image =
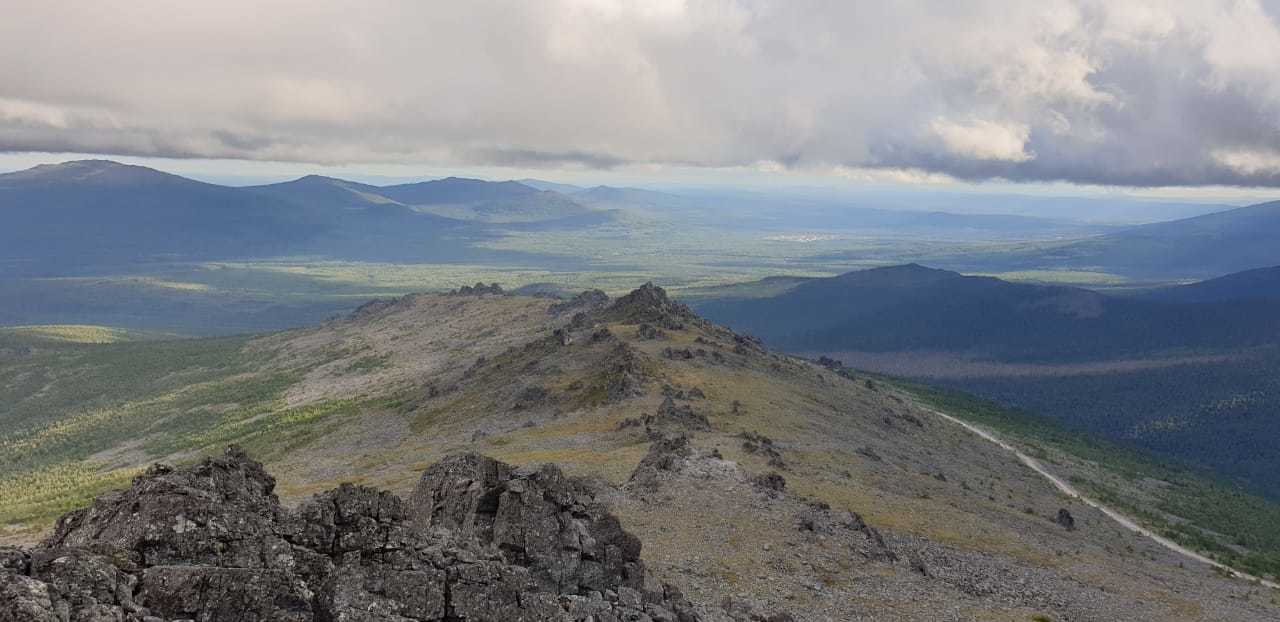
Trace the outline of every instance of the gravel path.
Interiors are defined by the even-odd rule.
[[[1049,481],[1061,492],[1099,510],[1124,528],[1144,536],[1173,551],[1188,558],[1220,569],[1237,578],[1255,582],[1270,588],[1280,589],[1280,584],[1241,572],[1189,549],[1140,525],[1124,514],[1082,494],[1073,486],[1051,473],[1037,460],[1025,454],[992,433],[948,414],[921,406],[922,409],[954,424],[958,425],[1014,454],[1022,463]]]

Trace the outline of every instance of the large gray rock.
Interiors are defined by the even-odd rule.
[[[641,546],[639,540],[622,529],[616,518],[607,512],[581,482],[566,477],[553,464],[536,469],[515,469],[484,456],[465,454],[447,458],[427,469],[409,501],[421,528],[445,528],[471,535],[484,544],[496,547],[508,562],[527,567],[541,589],[559,594],[579,594],[624,586],[637,588],[643,585],[643,566],[639,558]]]
[[[74,511],[59,519],[51,536],[42,543],[46,548],[108,545],[129,553],[137,563],[146,565],[191,564],[247,568],[273,567],[290,548],[276,533],[274,525],[282,520],[282,510],[273,492],[276,481],[258,464],[233,447],[223,457],[207,459],[189,468],[178,470],[158,464],[136,478],[128,490],[110,493],[97,498],[90,508]]]
[[[551,466],[523,470],[474,454],[449,457],[427,470],[409,502],[387,492],[347,484],[318,495],[294,512],[281,507],[273,492],[274,481],[259,464],[234,447],[223,456],[181,469],[156,466],[137,478],[129,490],[101,496],[88,508],[65,515],[43,545],[29,551],[0,547],[0,622],[147,622],[189,620],[200,622],[351,622],[653,620],[696,621],[695,610],[673,589],[645,591],[639,541],[596,501],[587,487]]]

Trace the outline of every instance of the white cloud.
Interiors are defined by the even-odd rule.
[[[1022,162],[1032,159],[1034,155],[1026,151],[1026,144],[1030,131],[1027,125],[1016,123],[1001,123],[983,120],[978,120],[963,124],[953,122],[940,118],[934,120],[930,126],[933,132],[941,138],[947,150],[958,156],[980,160],[997,160],[1013,162]]]
[[[1243,175],[1274,174],[1280,173],[1280,150],[1224,149],[1213,151],[1213,158],[1225,166]]]
[[[245,0],[175,4],[160,0],[51,1],[4,6],[0,41],[0,151],[67,151],[149,156],[207,157],[330,163],[411,163],[440,166],[609,167],[781,167],[806,171],[889,170],[974,180],[994,178],[1142,186],[1224,184],[1280,186],[1280,170],[1234,165],[1221,151],[1280,152],[1280,30],[1267,8],[1251,0],[969,0],[954,3],[796,0],[570,0],[427,3],[408,0],[261,3]]]

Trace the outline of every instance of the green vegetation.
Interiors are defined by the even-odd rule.
[[[1129,279],[1121,275],[1098,271],[1080,270],[1024,270],[1020,271],[985,273],[974,273],[975,276],[991,276],[1007,281],[1028,282],[1061,285],[1072,285],[1086,287],[1118,286],[1128,283]]]
[[[1001,435],[1031,448],[1028,453],[1045,455],[1042,448],[1050,448],[1096,464],[1115,478],[1073,475],[1070,482],[1098,499],[1142,521],[1147,527],[1187,547],[1198,550],[1223,563],[1256,576],[1280,577],[1280,505],[1202,472],[1094,437],[1065,429],[1051,419],[1008,408],[962,393],[884,378],[926,404],[970,422],[998,431]],[[1142,486],[1149,481],[1162,482],[1158,487]]]
[[[379,370],[384,369],[390,366],[390,356],[386,355],[376,356],[372,355],[360,358],[350,364],[346,370],[349,373],[367,373]]]
[[[0,527],[46,522],[69,511],[87,506],[94,497],[107,490],[124,487],[141,469],[120,469],[104,472],[91,465],[82,463],[62,463],[0,479],[0,497],[6,501],[0,505]]]
[[[124,485],[139,470],[135,465],[170,455],[187,460],[218,451],[227,444],[239,442],[266,459],[297,449],[331,429],[333,423],[369,408],[392,407],[391,403],[364,404],[342,399],[289,407],[283,398],[287,389],[299,381],[308,368],[278,368],[270,362],[271,353],[258,350],[245,337],[85,344],[77,342],[115,333],[92,330],[50,330],[0,331],[0,347],[27,348],[21,356],[0,357],[0,403],[5,406],[0,438],[0,524],[18,528],[39,527],[106,490]],[[388,364],[381,358],[358,359],[354,366],[365,369]]]
[[[155,338],[155,335],[122,329],[95,325],[30,325],[0,328],[0,343],[8,342],[15,343],[19,342],[38,343],[48,342],[62,343],[100,344]]]

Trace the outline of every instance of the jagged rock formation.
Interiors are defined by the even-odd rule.
[[[548,313],[552,315],[561,315],[571,312],[589,313],[603,308],[608,305],[610,299],[606,293],[598,289],[590,289],[582,292],[569,300],[553,304],[548,307]]]
[[[615,403],[626,399],[643,395],[647,375],[643,368],[639,355],[635,349],[624,343],[619,343],[610,353],[601,379],[607,403]]]
[[[853,547],[863,556],[873,560],[890,562],[898,560],[897,556],[888,546],[879,531],[867,524],[859,513],[848,511],[836,511],[824,502],[811,502],[808,507],[801,511],[796,518],[800,531],[823,535],[858,534],[862,536]]]
[[[683,462],[693,454],[687,435],[659,437],[651,445],[646,455],[630,475],[627,486],[634,490],[653,492],[659,488],[661,473],[677,471]]]
[[[677,405],[671,396],[666,396],[654,414],[648,415],[643,419],[646,429],[652,432],[668,429],[699,430],[703,431],[711,429],[709,419],[705,415],[695,412],[689,404]]]
[[[649,282],[615,301],[613,305],[604,311],[604,317],[609,321],[631,324],[648,324],[672,330],[681,330],[687,322],[700,321],[694,313],[685,305],[672,301],[663,289]]]
[[[487,285],[482,282],[478,282],[473,286],[463,286],[458,289],[451,292],[452,295],[465,296],[475,296],[487,294],[496,295],[506,295],[503,289],[497,282]]]
[[[273,492],[275,480],[258,464],[233,447],[224,455],[180,470],[157,465],[135,479],[131,489],[100,496],[90,508],[66,514],[42,545],[30,550],[0,548],[0,622],[110,621],[159,622],[167,620],[329,622],[343,621],[656,620],[688,622],[700,619],[692,606],[672,587],[646,591],[639,541],[599,504],[584,483],[563,476],[557,468],[520,469],[474,454],[452,456],[429,468],[407,502],[390,493],[348,484],[318,495],[294,512],[282,507]]]

